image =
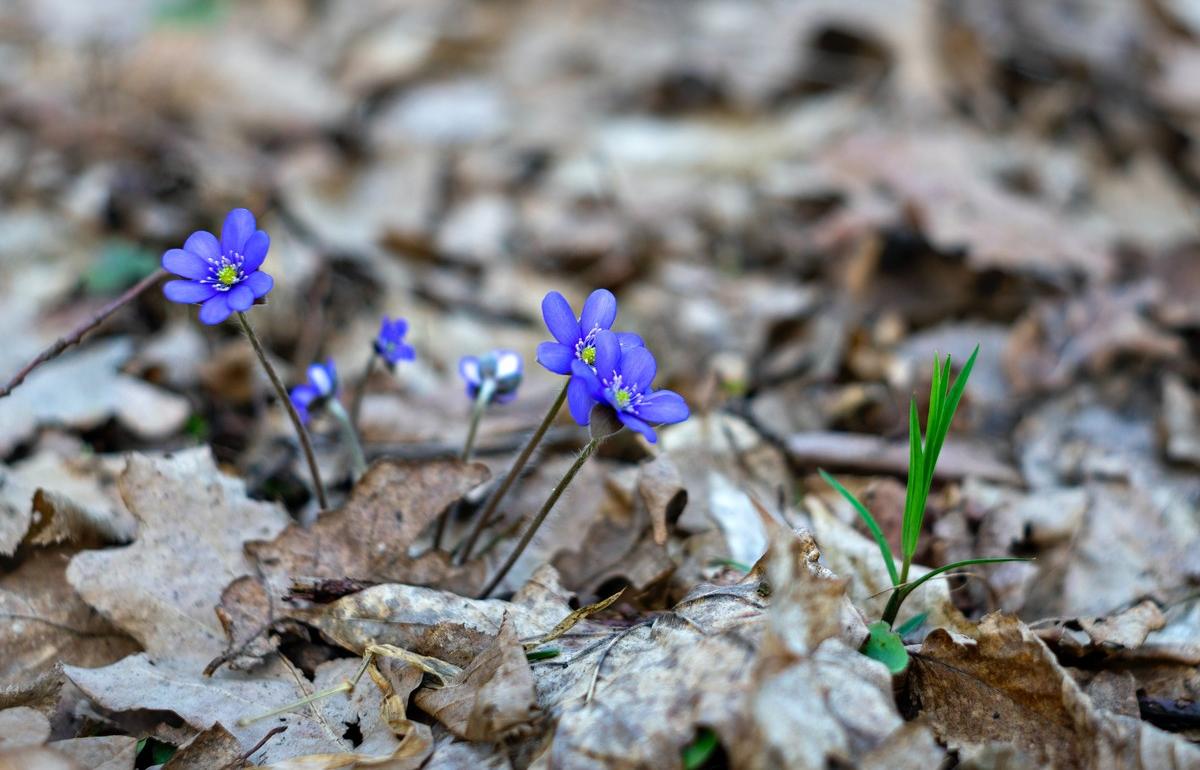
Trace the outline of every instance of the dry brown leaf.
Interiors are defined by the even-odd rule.
[[[353,489],[348,500],[337,510],[326,513],[309,529],[294,524],[272,541],[249,543],[246,551],[269,568],[273,587],[286,588],[291,577],[350,578],[382,582],[427,582],[413,578],[417,566],[429,569],[431,557],[412,559],[407,550],[445,508],[488,478],[487,466],[452,460],[416,462],[385,459],[373,463]],[[448,560],[441,554],[442,575],[422,575],[456,584],[466,572],[449,570]],[[478,586],[457,586],[466,593]]]
[[[622,589],[609,597],[598,602],[585,606],[573,611],[553,628],[548,632],[528,641],[523,642],[524,649],[529,650],[558,638],[567,632],[582,620],[609,607],[621,597],[626,589]]]
[[[131,355],[132,345],[128,337],[95,341],[86,347],[45,365],[33,372],[22,386],[0,401],[0,455],[5,455],[43,424],[59,424],[81,429],[93,428],[114,415],[139,436],[151,440],[165,438],[179,431],[191,410],[186,399],[119,372],[120,365]]]
[[[250,758],[259,764],[280,761],[309,754],[344,753],[354,749],[368,756],[392,755],[399,744],[381,715],[382,699],[378,689],[370,685],[357,687],[348,695],[339,695],[322,699],[308,707],[243,726],[239,722],[290,703],[310,693],[336,685],[351,677],[359,666],[358,660],[342,658],[319,665],[313,683],[279,663],[250,675],[224,671],[207,678],[200,671],[202,664],[185,659],[151,660],[147,654],[137,654],[103,669],[63,668],[70,679],[94,701],[109,710],[120,712],[146,709],[174,712],[196,730],[207,730],[220,722],[236,737],[246,752],[274,727],[283,724],[289,729],[271,739]],[[356,747],[345,736],[355,724],[363,739]]]
[[[238,766],[235,762],[243,756],[243,749],[239,740],[218,721],[213,726],[198,733],[191,741],[180,747],[163,766],[162,770],[212,770],[216,768],[223,770],[232,770]]]
[[[532,675],[523,647],[519,642],[509,618],[505,615],[492,645],[473,660],[459,676],[444,687],[436,690],[424,689],[417,692],[415,702],[459,737],[471,741],[494,742],[510,738],[527,727],[537,714]]]
[[[248,499],[242,482],[219,473],[208,448],[202,448],[161,459],[132,455],[119,483],[123,500],[141,522],[138,540],[125,549],[84,552],[74,557],[66,574],[69,581],[87,602],[101,611],[119,627],[135,638],[154,660],[199,660],[201,666],[224,648],[223,634],[214,612],[224,585],[254,569],[242,551],[244,542],[273,536],[285,527],[289,517],[277,506]]]
[[[0,685],[23,683],[61,663],[89,667],[106,665],[141,649],[136,641],[115,627],[81,599],[74,588],[67,581],[66,574],[74,548],[55,547],[35,550],[10,572],[0,575],[0,647],[5,653],[0,659]]]
[[[103,736],[99,737],[83,737],[52,742],[46,745],[91,770],[133,770],[137,752],[137,739],[130,736]]]
[[[50,735],[50,724],[46,717],[35,709],[23,706],[0,710],[0,751],[4,751],[27,746],[39,746],[45,743]]]
[[[30,770],[34,768],[38,770],[92,770],[60,752],[46,747],[29,747],[10,751],[0,751],[0,770]]]
[[[1200,762],[1200,748],[1137,720],[1112,715],[1097,709],[1034,633],[1010,615],[992,614],[982,620],[975,639],[955,638],[940,628],[931,633],[912,662],[909,692],[913,703],[943,742],[953,749],[974,750],[992,743],[1008,744],[1036,763],[1063,768],[1136,768],[1172,770],[1194,767]]]

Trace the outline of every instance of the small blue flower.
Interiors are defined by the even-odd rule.
[[[652,444],[657,440],[652,424],[670,424],[685,421],[689,416],[689,409],[683,398],[673,391],[650,389],[657,367],[654,357],[645,347],[623,347],[615,333],[601,330],[594,338],[595,352],[594,368],[580,359],[572,363],[573,378],[581,383],[589,400],[587,407],[590,413],[591,402],[609,405],[615,411],[619,421],[627,427],[640,433]]]
[[[403,318],[390,319],[384,315],[381,324],[381,328],[374,342],[374,348],[377,354],[391,367],[403,360],[414,360],[416,355],[413,347],[403,342],[408,330],[408,321]]]
[[[596,358],[595,339],[600,332],[610,330],[617,313],[617,300],[609,290],[599,289],[591,293],[585,303],[581,315],[576,318],[569,304],[560,292],[552,291],[545,296],[542,303],[543,318],[548,329],[557,341],[540,343],[537,350],[537,362],[555,374],[571,375],[574,362],[579,361],[594,369]],[[568,385],[568,405],[573,418],[581,425],[587,425],[591,406],[591,400],[585,387],[575,376]],[[644,343],[638,335],[621,331],[615,335],[622,348],[643,347]]]
[[[337,372],[333,362],[330,358],[324,365],[316,363],[309,366],[307,372],[308,381],[292,389],[290,395],[293,404],[303,423],[309,422],[312,411],[320,407],[336,395],[338,388]]]
[[[211,325],[221,323],[232,313],[247,310],[273,288],[273,278],[259,269],[266,257],[270,243],[268,233],[257,229],[254,215],[248,209],[238,208],[229,212],[223,224],[220,240],[207,231],[195,231],[185,242],[182,249],[169,249],[162,257],[162,268],[187,280],[170,281],[164,285],[164,295],[171,301],[188,304],[201,304],[199,318],[203,323]]]
[[[514,399],[523,375],[523,361],[520,355],[511,350],[497,349],[479,357],[467,356],[460,360],[459,371],[466,385],[466,393],[473,400],[477,397],[480,389],[487,380],[492,380],[494,390],[489,402],[506,403]]]

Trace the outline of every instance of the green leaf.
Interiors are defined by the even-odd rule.
[[[728,558],[713,559],[708,563],[712,566],[722,566],[734,569],[744,573],[749,573],[752,569],[752,567],[741,562]]]
[[[120,241],[111,241],[101,248],[98,258],[85,269],[83,276],[84,287],[87,293],[93,295],[109,295],[128,288],[158,268],[159,260],[154,254],[128,242]]]
[[[682,749],[682,759],[685,770],[697,770],[707,762],[719,744],[718,736],[710,728],[701,727],[693,741]]]
[[[898,585],[900,581],[899,577],[890,548],[877,522],[867,508],[848,490],[832,476],[822,469],[817,470],[823,480],[841,494],[855,509],[863,520],[874,538],[886,564],[893,585]]]
[[[921,612],[911,618],[896,629],[896,633],[902,637],[906,636],[914,631],[922,625],[928,617],[928,612]]]
[[[909,656],[900,635],[891,629],[888,623],[881,620],[873,623],[869,626],[869,635],[861,650],[864,655],[885,664],[891,673],[896,674],[902,673],[908,666]]]
[[[933,569],[928,573],[906,584],[903,588],[899,589],[900,602],[925,582],[938,575],[957,568],[979,564],[985,564],[1024,561],[1031,561],[1032,559],[1024,557],[987,557],[959,561]]]

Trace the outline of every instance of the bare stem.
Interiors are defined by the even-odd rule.
[[[362,375],[351,406],[350,413],[351,424],[354,429],[357,430],[363,402],[367,385],[374,368],[376,360],[376,354],[372,353],[368,360]]]
[[[83,336],[96,327],[124,305],[128,304],[166,275],[165,270],[159,269],[144,278],[115,299],[104,306],[65,336],[58,339],[18,371],[0,391],[0,398],[8,396],[39,366],[57,357],[70,347],[80,342]]]
[[[561,409],[567,394],[567,383],[564,383],[563,388],[539,425],[516,459],[506,475],[488,498],[483,508],[478,515],[468,536],[455,558],[455,563],[460,565],[466,562],[481,533],[490,521],[500,503],[518,477]]]
[[[328,403],[328,408],[337,420],[342,430],[343,437],[351,452],[352,466],[352,475],[356,481],[366,469],[366,462],[364,453],[356,431],[351,418],[339,401],[335,398],[331,398]]]
[[[243,312],[237,313],[241,325],[276,391],[278,397],[283,403],[292,422],[308,464],[320,507],[324,510],[328,508],[328,502],[308,433],[299,416],[284,385],[271,365],[261,344]]]
[[[587,460],[599,445],[602,439],[593,437],[579,454],[575,461],[558,483],[522,536],[520,540],[503,565],[479,595],[480,599],[486,598],[499,584],[515,564],[560,497]]]

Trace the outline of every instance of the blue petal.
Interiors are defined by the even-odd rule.
[[[644,340],[638,335],[631,332],[616,332],[620,346],[624,349],[635,347],[644,347]]]
[[[621,362],[621,350],[615,334],[610,331],[601,331],[594,337],[595,355],[595,371],[601,379],[608,380]]]
[[[242,253],[247,241],[256,229],[255,216],[246,208],[235,208],[229,212],[226,217],[222,228],[220,245],[223,253],[237,252]]]
[[[253,304],[255,299],[255,295],[252,289],[243,282],[236,285],[229,290],[227,300],[230,308],[235,311],[242,312],[249,309]]]
[[[522,377],[523,372],[523,358],[514,351],[506,349],[498,349],[491,352],[496,361],[495,374],[496,378],[503,380]]]
[[[656,373],[656,362],[653,355],[644,347],[634,347],[622,351],[620,363],[623,382],[627,387],[631,386],[642,392],[647,391]]]
[[[258,270],[267,256],[270,243],[269,235],[265,231],[257,230],[249,237],[241,250],[244,260],[242,270],[248,273]]]
[[[290,392],[290,397],[294,405],[298,407],[307,407],[321,395],[317,388],[310,384],[306,383],[295,387]]]
[[[636,408],[637,415],[648,422],[660,424],[669,424],[681,422],[687,419],[691,413],[683,397],[673,391],[665,390],[660,390],[647,395]]]
[[[578,359],[575,359],[572,363],[571,371],[572,373],[572,382],[577,381],[581,381],[592,399],[596,401],[601,401],[605,399],[604,392],[604,386],[593,370],[586,364]]]
[[[170,272],[186,278],[197,280],[207,277],[210,273],[210,265],[203,259],[197,255],[181,249],[170,249],[163,254],[161,262],[163,268]]]
[[[558,291],[550,291],[544,298],[542,302],[543,319],[550,333],[561,343],[572,347],[580,338],[580,326],[565,298]]]
[[[594,401],[588,391],[588,386],[580,377],[572,377],[568,383],[567,394],[568,405],[571,416],[579,425],[584,426],[589,424],[590,414]]]
[[[221,323],[231,314],[232,310],[227,301],[226,293],[219,292],[213,296],[202,304],[199,314],[200,321],[208,325],[215,325]]]
[[[246,286],[252,291],[255,299],[261,298],[271,291],[273,287],[273,278],[269,275],[261,271],[257,271],[247,276],[240,285]]]
[[[465,356],[460,359],[459,366],[459,373],[468,386],[477,388],[482,382],[479,359],[473,356]]]
[[[184,250],[191,252],[208,261],[219,262],[221,255],[220,245],[214,235],[206,231],[195,231],[184,243]]]
[[[216,288],[190,280],[173,280],[164,285],[163,292],[167,299],[174,302],[190,304],[206,301],[217,293]]]
[[[538,345],[536,357],[537,362],[553,373],[563,375],[569,374],[571,370],[571,363],[574,358],[574,352],[571,347],[557,342],[543,342]]]
[[[630,413],[618,411],[617,414],[619,420],[627,427],[641,434],[651,443],[656,443],[657,438],[656,433],[652,427],[644,421]]]
[[[585,334],[595,328],[604,329],[610,329],[617,313],[617,302],[615,296],[609,291],[605,289],[598,289],[591,294],[586,301],[579,322],[581,332]]]

